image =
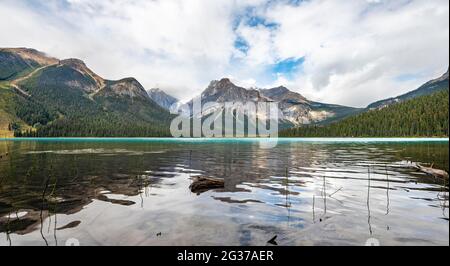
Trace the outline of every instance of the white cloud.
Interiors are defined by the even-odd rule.
[[[271,30],[262,25],[254,27],[249,26],[245,25],[240,25],[236,31],[239,36],[243,37],[249,44],[249,48],[246,55],[245,57],[244,55],[245,61],[251,68],[256,65],[273,64],[275,60],[273,53],[274,48],[272,42],[273,40]]]
[[[425,81],[440,75],[448,67],[449,27],[449,4],[447,0],[394,0],[390,1],[358,0],[347,1],[321,0],[305,1],[296,6],[284,1],[250,0],[133,0],[82,0],[22,1],[4,0],[0,2],[0,30],[4,33],[0,38],[0,47],[24,46],[38,49],[60,58],[75,57],[82,59],[95,71],[106,78],[115,79],[133,75],[147,88],[160,87],[183,99],[190,98],[206,87],[210,80],[228,76],[253,86],[278,85],[284,83],[311,99],[343,104],[362,106],[379,99],[399,94],[415,88]],[[297,58],[305,56],[305,64],[293,78],[288,79],[283,74],[271,73],[268,66],[278,61],[290,58]],[[277,28],[268,28],[263,25],[251,26],[244,22],[248,7],[253,7],[251,15],[256,15],[269,22],[278,24]],[[249,46],[246,54],[233,47],[238,35],[245,39]],[[400,82],[395,78],[407,74],[417,75],[416,79]],[[244,18],[236,25],[239,15]]]
[[[0,29],[4,32],[9,32],[8,36],[0,37],[0,46],[24,46],[36,48],[61,58],[76,57],[83,59],[95,71],[107,78],[116,79],[126,76],[136,76],[146,87],[161,86],[168,87],[173,93],[187,97],[204,86],[211,79],[220,77],[228,65],[231,56],[234,51],[234,33],[232,29],[232,11],[241,5],[226,0],[216,1],[187,0],[171,1],[101,1],[71,0],[64,4],[58,4],[58,0],[45,3],[17,1],[4,1],[0,3]]]
[[[427,80],[442,74],[448,67],[449,28],[448,19],[449,13],[448,0],[422,1],[387,1],[383,3],[369,3],[375,1],[326,1],[318,0],[306,2],[297,7],[281,5],[267,11],[267,16],[280,24],[280,28],[274,37],[277,51],[281,58],[306,56],[305,64],[301,74],[290,84],[301,90],[306,96],[325,101],[359,106],[363,106],[374,100],[394,96],[415,88]],[[406,73],[423,74],[413,82],[398,82],[395,77]]]

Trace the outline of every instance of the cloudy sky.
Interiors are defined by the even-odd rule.
[[[356,106],[364,106],[376,100],[397,95],[416,88],[424,82],[441,75],[447,70],[449,63],[449,0],[219,0],[0,0],[0,47],[31,47],[61,59],[73,57],[82,59],[97,73],[108,79],[117,79],[128,76],[136,77],[146,88],[159,87],[180,98],[186,100],[201,92],[211,80],[229,77],[240,85],[248,87],[270,87],[283,84],[313,100]]]

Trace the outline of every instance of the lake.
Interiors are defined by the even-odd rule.
[[[434,163],[434,167],[449,170],[449,139],[282,139],[273,149],[265,146],[266,140],[250,139],[17,139],[0,141],[0,245],[64,245],[69,244],[94,245],[264,245],[275,236],[278,245],[365,245],[368,240],[385,245],[449,245],[449,197],[448,182],[428,176],[411,166],[415,162]],[[190,191],[191,178],[200,175],[225,179],[225,187],[197,194]]]

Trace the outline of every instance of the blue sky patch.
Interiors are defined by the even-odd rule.
[[[270,29],[274,29],[278,27],[278,25],[277,23],[269,22],[264,18],[257,16],[252,16],[247,19],[246,24],[251,27],[263,26]]]
[[[282,60],[275,64],[271,65],[270,69],[273,75],[276,75],[281,74],[287,78],[291,78],[299,71],[305,60],[305,59],[306,58],[303,57],[299,58],[290,58],[283,60]]]
[[[243,24],[248,26],[253,27],[263,26],[270,29],[276,29],[279,25],[276,23],[269,21],[265,18],[257,14],[257,11],[255,7],[247,7],[244,11],[239,14],[236,14],[235,17],[233,24],[233,29],[235,30],[240,26],[238,25]]]
[[[235,48],[246,54],[248,54],[247,53],[249,49],[250,48],[248,43],[245,39],[240,36],[238,36],[235,41],[234,44]]]

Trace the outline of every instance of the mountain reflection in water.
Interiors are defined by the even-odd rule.
[[[435,167],[448,171],[448,142],[350,143],[311,143],[283,141],[272,149],[261,149],[257,142],[201,142],[131,142],[118,140],[107,142],[85,141],[0,141],[0,214],[0,245],[64,245],[68,239],[77,239],[81,245],[264,245],[276,234],[278,245],[364,245],[368,238],[377,238],[382,245],[449,245],[448,208],[448,182],[433,178],[412,169],[409,162],[434,163]],[[225,178],[225,188],[206,191],[199,195],[189,192],[190,177],[198,175]]]

